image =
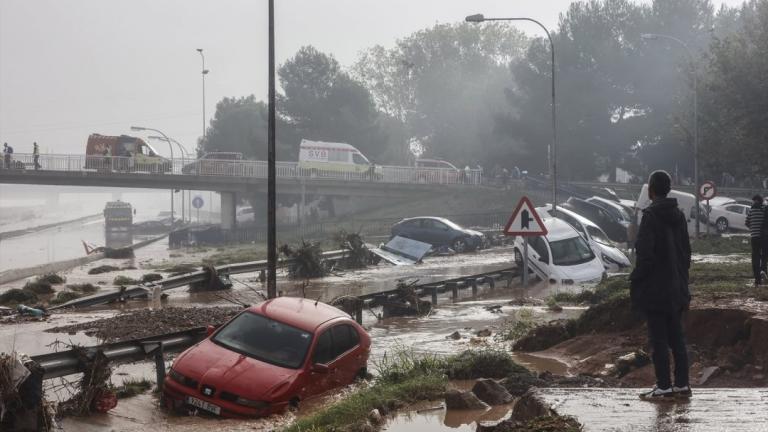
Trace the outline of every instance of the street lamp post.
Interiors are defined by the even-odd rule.
[[[201,76],[202,74],[202,107],[203,129],[203,134],[202,136],[204,141],[206,135],[206,125],[205,102],[205,77],[209,72],[209,70],[205,68],[205,59],[202,47],[197,49],[201,57],[202,63]]]
[[[186,207],[185,206],[185,192],[186,191],[182,190],[182,221],[185,221],[184,213],[186,208],[186,213],[190,222],[191,222],[192,211],[191,208],[191,191],[187,189]],[[182,168],[184,165],[185,161],[187,158],[191,159],[191,153],[180,143],[176,140],[170,137],[170,142],[176,145],[179,149],[182,156]],[[159,136],[148,136],[147,139],[166,141],[166,138]]]
[[[150,131],[158,133],[163,136],[164,140],[169,144],[170,155],[171,161],[171,173],[173,173],[174,164],[173,149],[170,138],[166,134],[159,130],[151,128],[135,126],[131,126],[131,131]],[[171,228],[173,228],[174,222],[174,191],[175,190],[171,189]]]
[[[277,256],[276,233],[276,156],[275,152],[276,130],[276,118],[275,69],[275,55],[274,0],[269,0],[268,5],[268,122],[268,208],[268,227],[267,234],[268,260],[267,283],[267,298],[273,298],[277,297],[276,286],[276,270]]]
[[[694,156],[694,195],[697,196],[699,188],[698,165],[698,148],[699,144],[698,123],[698,81],[697,74],[695,69],[693,53],[686,43],[675,37],[667,35],[651,33],[641,34],[642,40],[653,40],[664,39],[672,41],[683,47],[688,57],[691,67],[691,74],[693,78],[693,114]],[[700,206],[697,201],[695,213],[696,217],[695,224],[695,235],[697,239],[700,234]]]
[[[552,202],[553,216],[557,215],[557,159],[556,155],[557,145],[556,95],[556,84],[555,46],[551,35],[547,28],[540,22],[534,19],[525,17],[499,18],[487,18],[480,14],[467,16],[464,21],[468,22],[479,23],[487,21],[528,21],[536,24],[543,29],[547,36],[550,43],[551,53],[551,91],[552,101],[551,105],[552,113],[552,128],[553,138],[552,143],[548,151],[548,165],[552,179]]]

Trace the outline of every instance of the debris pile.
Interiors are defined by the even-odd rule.
[[[288,266],[288,273],[291,278],[297,279],[301,279],[322,277],[328,274],[328,270],[322,260],[322,251],[318,243],[302,241],[301,245],[295,248],[286,244],[280,247],[280,252],[288,258],[294,259]]]
[[[84,371],[82,378],[76,384],[77,390],[71,398],[59,404],[58,412],[62,415],[69,415],[82,416],[94,412],[104,413],[117,406],[117,398],[111,387],[110,381],[112,370],[106,357],[102,351],[96,351],[91,357],[83,347],[72,346],[72,351],[77,355],[79,363]]]
[[[43,371],[38,364],[31,360],[26,355],[1,353],[0,358],[0,430],[31,430],[47,432],[56,428],[48,405],[44,402],[42,386]]]
[[[420,316],[427,315],[432,311],[432,306],[431,302],[420,299],[414,288],[418,280],[413,281],[409,284],[400,279],[397,284],[397,293],[390,297],[377,301],[383,308],[383,318],[402,316]]]
[[[359,233],[347,233],[344,229],[336,234],[335,239],[341,249],[346,251],[344,263],[345,268],[352,269],[357,269],[364,268],[368,265],[378,263],[380,258],[376,255],[370,252]]]

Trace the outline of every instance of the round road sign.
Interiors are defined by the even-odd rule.
[[[199,196],[195,196],[192,201],[192,206],[197,209],[199,209],[203,207],[204,203],[203,198]]]
[[[706,181],[701,184],[699,191],[699,195],[701,199],[706,200],[710,200],[717,196],[716,187],[713,181]]]

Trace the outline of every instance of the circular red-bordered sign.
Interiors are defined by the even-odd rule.
[[[716,197],[717,193],[715,184],[711,181],[706,181],[701,184],[698,191],[701,199],[706,200],[710,200]]]

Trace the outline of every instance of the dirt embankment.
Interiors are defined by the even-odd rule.
[[[533,330],[513,345],[515,350],[535,353],[540,356],[559,360],[569,365],[569,373],[605,377],[617,377],[623,386],[646,386],[654,383],[654,370],[646,353],[650,353],[647,338],[647,328],[641,316],[631,312],[629,300],[620,286],[606,299],[591,307],[577,320],[553,322]],[[768,303],[754,300],[731,297],[724,299],[711,296],[701,296],[684,315],[684,325],[691,369],[690,374],[693,385],[709,387],[743,387],[766,386],[768,366]]]
[[[106,342],[117,342],[175,332],[208,325],[221,325],[240,312],[243,308],[231,307],[187,308],[172,307],[156,310],[145,310],[133,311],[115,316],[84,323],[58,327],[46,331],[56,333],[70,333],[83,332],[88,335],[96,337]]]

